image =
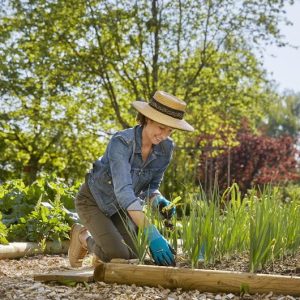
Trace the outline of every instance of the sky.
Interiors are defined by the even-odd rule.
[[[287,19],[293,22],[293,26],[281,26],[282,32],[285,36],[286,41],[295,46],[298,46],[298,50],[290,47],[284,47],[280,48],[275,46],[267,46],[264,57],[264,68],[269,72],[269,77],[275,80],[278,85],[278,89],[281,93],[285,90],[292,90],[295,92],[300,92],[300,0],[296,0],[294,5],[286,8],[287,13],[286,15]]]

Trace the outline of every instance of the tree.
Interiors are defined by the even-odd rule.
[[[257,118],[259,104],[256,99],[264,99],[264,74],[250,49],[272,41],[282,44],[278,24],[285,14],[283,1],[200,1],[150,1],[72,0],[35,0],[31,1],[11,0],[2,6],[0,65],[1,79],[0,83],[1,107],[5,107],[1,122],[2,129],[1,141],[5,151],[6,168],[20,171],[19,165],[28,165],[31,181],[40,170],[54,170],[77,177],[91,157],[101,155],[99,132],[108,132],[127,127],[133,123],[135,113],[129,105],[134,99],[149,99],[157,88],[172,92],[189,103],[190,120],[200,132],[218,133],[221,127],[233,139],[241,117],[246,114]],[[181,134],[174,138],[181,147],[190,144]],[[199,122],[200,117],[206,122]],[[235,128],[231,133],[228,128]]]
[[[28,12],[24,12],[14,18],[10,17],[3,18],[1,22],[11,24],[7,27],[3,25],[2,36],[3,46],[0,51],[2,65],[0,87],[2,112],[0,118],[0,135],[3,154],[0,159],[2,165],[1,178],[5,179],[12,173],[25,174],[25,178],[29,183],[36,179],[38,172],[47,171],[53,171],[60,175],[71,179],[74,174],[79,173],[82,178],[97,147],[101,148],[98,140],[99,132],[90,122],[97,121],[98,117],[92,110],[93,104],[92,99],[87,100],[83,92],[80,88],[79,79],[75,77],[69,76],[67,68],[57,70],[56,67],[59,63],[59,57],[52,53],[47,34],[43,35],[32,24],[38,24],[36,17]]]
[[[266,117],[262,121],[260,125],[261,128],[267,135],[272,136],[289,135],[296,139],[299,137],[300,127],[300,93],[296,93],[289,91],[287,91],[281,96],[272,93],[272,100],[270,103],[270,105],[265,108],[265,113]]]

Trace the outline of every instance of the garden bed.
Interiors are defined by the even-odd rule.
[[[290,300],[297,298],[291,296],[275,295],[271,292],[269,293],[250,295],[246,293],[242,295],[238,293],[217,293],[201,292],[196,290],[184,291],[181,288],[172,290],[163,288],[162,285],[156,288],[147,286],[139,287],[135,285],[113,284],[108,284],[101,282],[95,282],[86,284],[82,283],[67,282],[63,285],[54,282],[48,283],[34,282],[33,275],[37,273],[48,273],[56,271],[65,271],[71,269],[68,262],[66,255],[37,255],[32,257],[25,257],[20,259],[0,260],[0,281],[1,279],[0,291],[1,299],[103,299],[107,300],[112,299],[163,299],[172,300],[195,299],[231,299],[282,299]],[[261,273],[268,274],[276,274],[300,276],[300,270],[296,271],[296,266],[300,261],[300,250],[294,258],[289,257],[272,265],[267,266]],[[207,266],[208,269],[214,270],[214,269],[243,272],[247,270],[247,257],[239,256],[216,263],[216,265]],[[91,264],[91,257],[88,256],[84,261],[85,268]],[[177,264],[182,268],[189,268],[183,261]]]

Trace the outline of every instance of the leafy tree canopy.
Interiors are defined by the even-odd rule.
[[[273,42],[284,46],[278,26],[284,19],[284,6],[287,1],[235,1],[231,0],[209,1],[155,1],[70,0],[9,0],[1,8],[0,35],[0,83],[1,119],[0,147],[3,154],[0,160],[2,178],[24,171],[28,171],[30,181],[34,180],[40,171],[55,171],[68,178],[80,178],[91,161],[102,153],[105,137],[113,131],[133,125],[135,113],[130,104],[133,100],[150,98],[155,90],[161,89],[177,95],[188,103],[188,120],[195,125],[197,132],[213,133],[216,137],[216,143],[222,143],[218,137],[220,128],[228,135],[227,143],[232,143],[241,118],[246,115],[254,122],[261,116],[261,107],[268,100],[263,71],[252,50],[261,48],[266,43]],[[189,143],[183,135],[173,136],[180,146]]]

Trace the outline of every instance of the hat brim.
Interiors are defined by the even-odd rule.
[[[148,118],[164,125],[181,130],[186,131],[194,131],[194,128],[184,120],[177,119],[160,112],[150,106],[147,102],[139,101],[135,101],[131,104],[136,110]]]

